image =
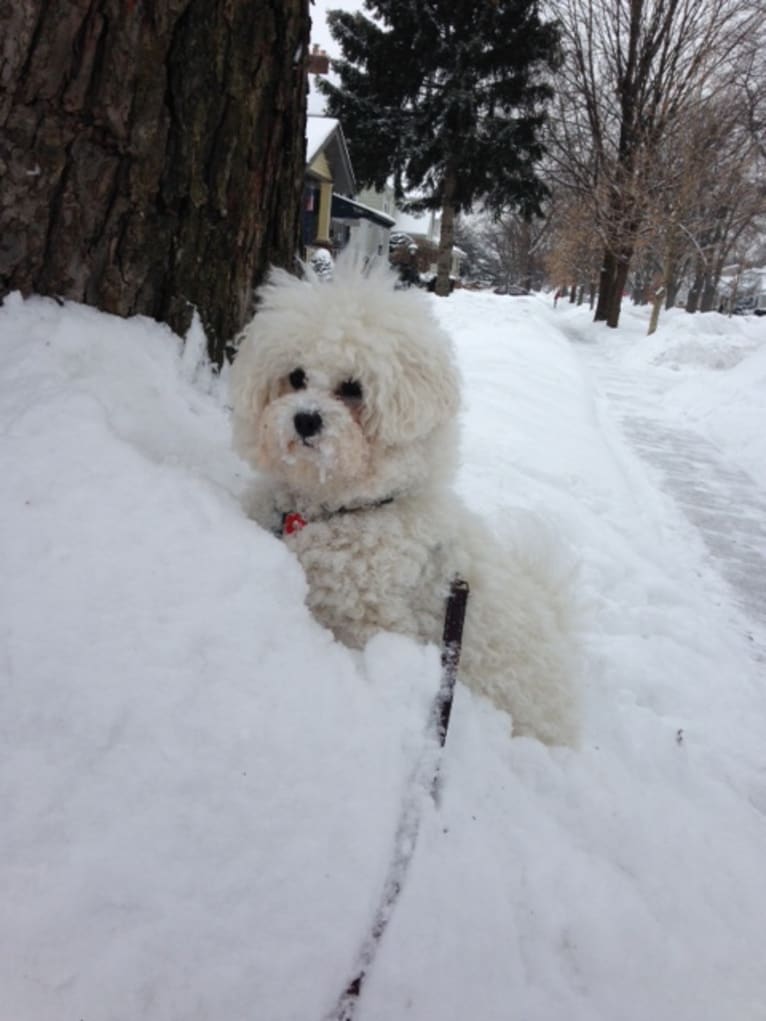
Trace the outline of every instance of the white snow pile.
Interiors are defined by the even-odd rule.
[[[764,332],[762,323],[755,317],[728,317],[715,313],[689,315],[678,308],[664,313],[659,330],[642,344],[637,345],[634,354],[637,359],[650,355],[653,364],[667,366],[675,371],[686,368],[726,370],[734,367],[762,346]],[[643,316],[632,317],[629,309],[627,319],[637,318],[639,327],[643,327]]]
[[[438,650],[381,634],[359,655],[340,647],[308,614],[301,570],[281,543],[246,519],[237,500],[249,471],[230,452],[225,390],[200,360],[203,338],[197,324],[186,344],[150,320],[119,320],[83,307],[11,296],[0,310],[0,414],[2,614],[0,661],[0,1016],[9,1021],[305,1021],[323,1018],[344,988],[377,904],[409,775],[422,749],[426,716],[438,679]],[[512,520],[516,507],[541,513],[566,537],[581,558],[587,664],[585,732],[580,750],[547,749],[530,740],[510,740],[508,719],[461,687],[458,692],[443,765],[443,798],[438,808],[424,793],[422,829],[407,881],[359,1003],[359,1020],[582,1021],[762,1021],[766,1014],[763,944],[766,910],[765,621],[743,609],[693,526],[630,445],[613,393],[740,452],[756,494],[766,492],[766,458],[743,452],[742,422],[764,409],[766,323],[671,317],[651,343],[641,338],[646,319],[629,310],[619,331],[591,327],[587,311],[541,299],[461,293],[433,305],[456,341],[465,378],[463,494],[489,519]]]
[[[626,305],[623,310],[620,329],[605,342],[603,327],[591,323],[585,309],[564,311],[567,323],[571,317],[592,343],[601,337],[603,354],[616,365],[621,376],[646,396],[651,394],[653,414],[694,428],[724,451],[726,456],[763,483],[766,462],[766,319],[753,316],[727,317],[716,312],[691,315],[676,309],[663,313],[656,334],[646,336],[648,310]]]

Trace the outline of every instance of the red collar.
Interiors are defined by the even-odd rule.
[[[310,523],[300,512],[293,511],[283,514],[281,536],[291,536],[304,528]],[[340,515],[378,508],[392,502],[395,498],[391,496],[372,503],[349,507],[342,506],[334,511],[328,511],[314,520],[324,521],[336,515]]]
[[[299,512],[293,512],[284,514],[282,524],[282,535],[289,536],[299,531],[308,524],[308,523]]]

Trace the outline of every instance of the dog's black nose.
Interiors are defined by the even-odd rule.
[[[294,423],[295,429],[299,436],[304,440],[316,435],[322,430],[322,420],[321,415],[317,412],[297,412],[294,417]]]

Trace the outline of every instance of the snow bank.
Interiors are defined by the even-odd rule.
[[[4,357],[0,374],[3,488],[4,663],[0,783],[3,1013],[16,1021],[63,1014],[111,1019],[245,1017],[261,1002],[267,1018],[310,1013],[327,989],[326,971],[340,973],[347,966],[373,897],[406,764],[408,711],[418,734],[423,704],[417,685],[434,684],[436,663],[402,640],[383,638],[360,665],[316,625],[303,607],[304,579],[283,545],[247,522],[233,497],[243,468],[229,451],[229,420],[221,405],[190,385],[177,338],[147,320],[122,321],[77,307],[13,300],[0,313]],[[329,925],[340,909],[348,925]]]
[[[663,312],[658,330],[650,337],[646,335],[649,308],[636,308],[625,302],[618,331],[608,331],[600,324],[593,324],[588,309],[563,306],[559,324],[603,348],[604,354],[622,376],[642,392],[655,394],[655,414],[666,421],[695,429],[717,445],[730,459],[766,488],[766,430],[763,426],[766,403],[766,317],[739,316],[729,317],[714,313],[690,315],[678,309]]]
[[[185,348],[168,330],[146,320],[121,321],[77,306],[14,298],[0,310],[0,434],[3,600],[0,774],[0,974],[5,1016],[20,1021],[69,1016],[117,1021],[303,1020],[323,1016],[343,987],[380,892],[400,803],[438,678],[438,653],[392,635],[379,635],[362,655],[341,648],[306,613],[302,573],[282,545],[244,518],[237,501],[247,469],[230,453],[225,396],[200,359],[200,333]],[[359,1018],[524,1021],[763,1019],[766,990],[760,947],[766,909],[762,666],[754,654],[762,637],[732,605],[726,586],[700,555],[699,540],[630,450],[584,355],[602,357],[574,312],[538,300],[459,293],[433,306],[455,337],[466,383],[463,494],[495,523],[513,519],[509,504],[543,513],[580,556],[588,662],[586,735],[581,751],[547,750],[529,740],[509,741],[507,718],[459,687],[444,767],[444,799],[439,811],[428,802],[412,870],[365,992]],[[664,365],[622,368],[611,345],[603,363],[651,395]]]

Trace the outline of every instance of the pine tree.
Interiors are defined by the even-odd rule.
[[[356,175],[361,184],[380,187],[391,176],[400,203],[408,192],[418,195],[404,206],[412,211],[442,209],[436,293],[449,294],[449,270],[455,215],[479,203],[493,211],[514,208],[526,216],[538,215],[546,191],[535,170],[543,151],[540,137],[551,92],[546,75],[559,64],[558,26],[541,20],[538,0],[364,0],[375,21],[360,12],[331,11],[327,19],[333,36],[342,48],[343,59],[332,62],[341,84],[322,79],[320,87],[328,99],[328,112],[342,121]]]

